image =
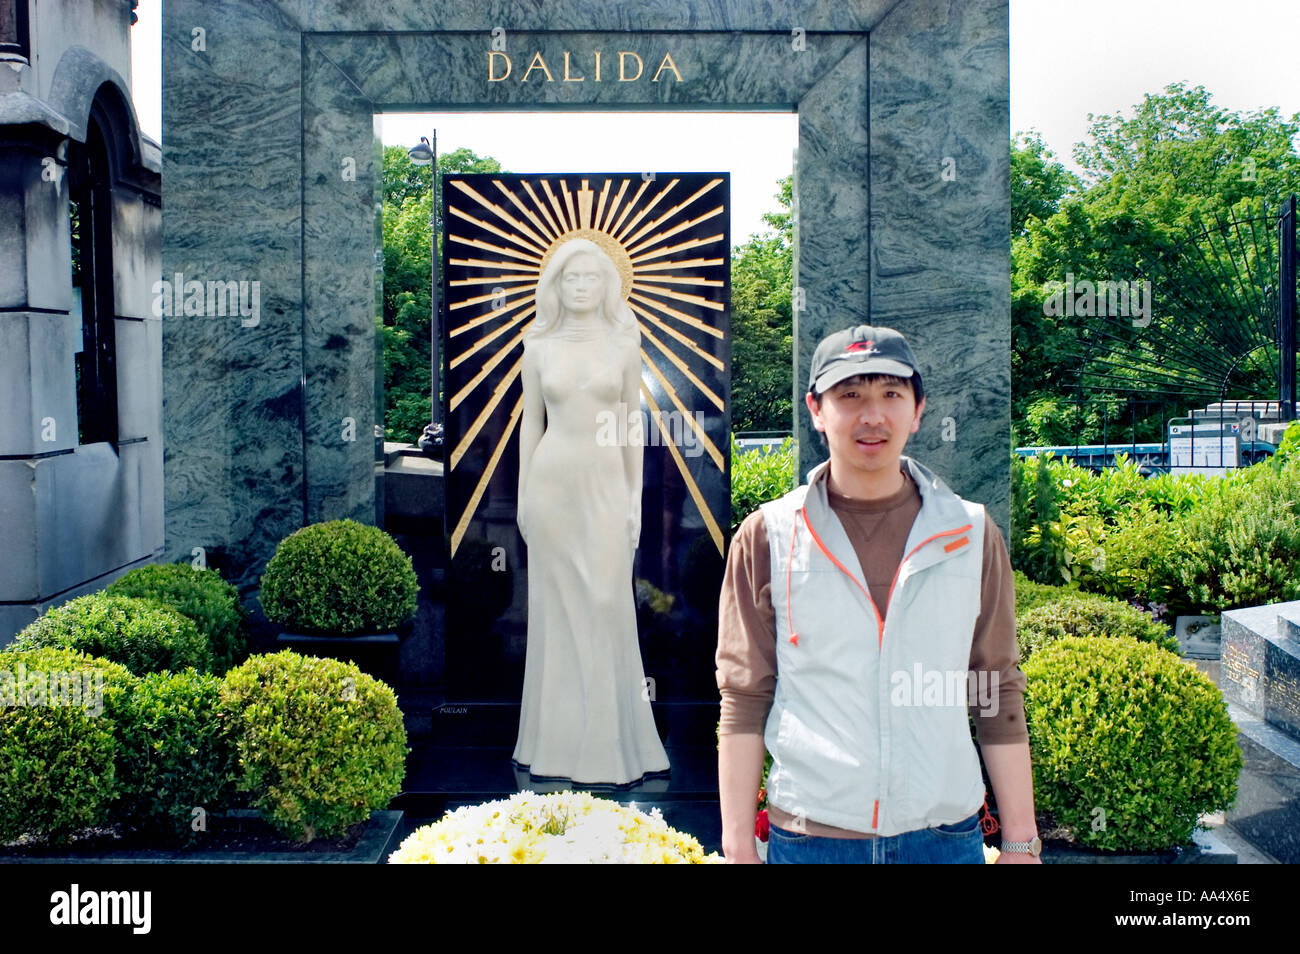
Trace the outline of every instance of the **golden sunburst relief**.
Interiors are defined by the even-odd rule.
[[[523,336],[534,317],[536,284],[557,247],[574,238],[588,238],[608,254],[620,275],[622,296],[636,316],[642,337],[643,407],[654,420],[676,425],[652,428],[693,500],[720,555],[723,551],[729,498],[710,504],[686,458],[701,456],[725,479],[727,467],[729,345],[728,336],[728,177],[724,174],[445,175],[442,183],[445,207],[444,270],[448,427],[448,517],[452,555],[457,550],[515,436],[522,407],[521,369]]]

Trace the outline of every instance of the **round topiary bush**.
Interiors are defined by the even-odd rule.
[[[105,589],[105,594],[154,599],[171,607],[191,620],[210,645],[213,659],[211,672],[222,674],[242,658],[247,646],[248,615],[241,602],[236,588],[222,579],[219,573],[210,569],[199,569],[186,564],[141,566],[129,572]]]
[[[1023,660],[1049,642],[1068,636],[1127,637],[1146,642],[1177,654],[1179,647],[1178,641],[1163,624],[1155,622],[1151,616],[1126,603],[1099,595],[1078,593],[1044,603],[1019,615],[1017,621],[1017,639]]]
[[[1206,675],[1163,648],[1125,638],[1065,637],[1042,646],[1022,667],[1026,675],[1025,708],[1029,730],[1036,808],[1073,833],[1078,843],[1098,849],[1152,851],[1188,844],[1201,814],[1227,809],[1236,797],[1237,780],[1243,761],[1221,692]]]
[[[233,721],[235,741],[242,772],[237,784],[269,823],[288,836],[306,842],[318,836],[335,836],[387,805],[399,791],[405,772],[406,732],[393,690],[347,663],[286,652],[254,656],[228,673],[221,691],[222,706]]]
[[[343,519],[302,528],[280,542],[261,580],[261,603],[268,619],[298,632],[347,634],[392,630],[415,614],[418,583],[411,561],[390,536],[378,528]]]
[[[226,810],[233,796],[238,767],[230,718],[220,707],[221,678],[188,670],[183,673],[154,673],[143,678],[127,699],[119,729],[121,801],[117,814],[126,823],[156,835],[193,841],[203,829],[208,815]]]
[[[24,629],[6,649],[12,651],[52,648],[70,649],[119,663],[136,675],[160,671],[179,671],[191,667],[205,672],[212,667],[212,657],[207,641],[187,617],[157,601],[95,593],[75,599],[51,610]]]
[[[106,823],[119,788],[114,764],[119,750],[116,731],[136,679],[122,666],[63,649],[0,652],[0,842],[11,841],[25,834],[44,836],[55,842],[66,842],[75,831]]]

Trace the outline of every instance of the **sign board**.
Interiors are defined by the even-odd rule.
[[[1240,457],[1240,424],[1236,421],[1226,421],[1221,423],[1207,424],[1173,424],[1169,425],[1170,473],[1179,474],[1197,473],[1202,474],[1222,475],[1228,469],[1238,467]]]

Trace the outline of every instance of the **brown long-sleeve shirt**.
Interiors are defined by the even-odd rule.
[[[731,544],[720,602],[717,680],[722,699],[720,734],[762,734],[775,695],[777,654],[775,619],[770,594],[772,562],[762,512],[754,512],[743,521]],[[1023,742],[1028,739],[1023,706],[1024,677],[1018,668],[1019,654],[1015,636],[1014,582],[1007,549],[1000,531],[985,514],[981,610],[973,633],[969,666],[974,673],[997,671],[998,706],[987,714],[971,706],[980,745]],[[841,522],[855,550],[874,602],[886,617],[890,587],[903,556],[908,535],[922,504],[919,491],[904,469],[904,486],[895,496],[865,502],[829,492],[829,505]],[[839,837],[860,837],[864,834],[805,821],[802,826],[808,833]],[[769,806],[772,823],[786,829],[794,821],[774,806]]]

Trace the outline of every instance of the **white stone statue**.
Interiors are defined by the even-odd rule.
[[[524,340],[523,387],[517,520],[528,549],[528,620],[526,660],[519,733],[513,759],[534,777],[561,778],[588,784],[625,784],[670,767],[654,723],[639,650],[632,571],[640,529],[643,448],[638,440],[609,441],[609,415],[623,415],[623,423],[640,414],[640,344],[635,318],[622,298],[619,275],[611,259],[593,242],[576,237],[557,248],[538,282],[535,320]]]

